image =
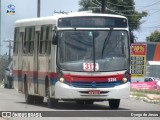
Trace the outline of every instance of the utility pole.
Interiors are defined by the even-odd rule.
[[[101,0],[101,6],[102,4],[101,8],[101,12],[104,13],[105,13],[106,8],[105,1],[106,0]]]
[[[40,11],[41,1],[39,0],[37,0],[37,17],[40,17]]]
[[[9,46],[7,46],[9,49],[9,59],[8,57],[9,64],[11,61],[11,53],[12,45],[10,44],[14,41],[12,39],[8,39],[3,42],[9,42]]]

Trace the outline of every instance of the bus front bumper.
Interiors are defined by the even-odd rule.
[[[74,100],[78,99],[81,100],[99,100],[116,99],[120,99],[129,98],[130,92],[130,82],[110,88],[81,88],[70,86],[66,84],[59,82],[58,81],[55,85],[55,89],[54,94],[55,94],[54,98],[56,99],[60,99],[65,100],[65,99]]]

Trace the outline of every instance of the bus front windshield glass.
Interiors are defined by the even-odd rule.
[[[101,31],[92,31],[87,30],[83,31],[59,31],[58,34],[58,47],[57,64],[59,68],[63,70],[76,71],[108,71],[123,70],[128,68],[129,66],[129,50],[128,35],[127,31],[118,30],[118,31],[113,30]]]

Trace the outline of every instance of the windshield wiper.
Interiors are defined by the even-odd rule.
[[[113,28],[110,28],[109,32],[106,38],[105,39],[103,46],[102,52],[101,56],[103,57],[104,51],[108,42],[109,42],[109,39],[113,30]]]

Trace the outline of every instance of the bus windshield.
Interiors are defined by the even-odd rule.
[[[90,30],[87,30],[83,31],[59,31],[58,34],[58,49],[57,54],[58,52],[57,59],[57,66],[63,70],[76,71],[111,71],[128,69],[129,65],[129,46],[128,33],[127,31],[119,30],[111,30],[113,31],[107,30],[103,31],[99,30],[94,31]]]

